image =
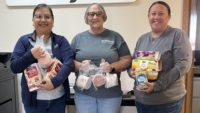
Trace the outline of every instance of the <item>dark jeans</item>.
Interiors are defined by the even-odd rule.
[[[164,104],[158,105],[145,105],[136,101],[136,105],[137,111],[139,113],[179,113],[181,112],[184,98],[181,98],[181,99],[175,102],[171,103]]]
[[[65,102],[65,98],[63,95],[62,97],[57,99],[51,100],[37,100],[37,105],[36,107],[32,106],[28,106],[24,105],[25,112],[28,113],[65,113],[65,105],[66,107]]]

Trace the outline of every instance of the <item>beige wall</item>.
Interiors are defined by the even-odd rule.
[[[108,15],[108,19],[105,24],[105,27],[116,31],[120,33],[124,38],[127,42],[130,49],[132,53],[137,39],[142,33],[149,31],[149,26],[147,16],[147,12],[149,7],[152,2],[157,0],[137,0],[133,3],[121,4],[106,4],[104,5]],[[30,6],[31,7],[7,7],[5,1],[6,0],[0,0],[0,52],[11,52],[13,49],[16,42],[21,35],[29,33],[33,31],[32,20],[31,22],[32,16],[32,11],[34,7]],[[55,22],[53,31],[57,33],[66,36],[70,43],[75,34],[84,30],[88,29],[88,26],[84,22],[83,16],[86,8],[89,5],[65,5],[61,6],[52,6],[55,16]],[[176,27],[181,28],[182,18],[182,4],[183,0],[165,0],[171,6],[172,12],[172,17],[169,25]]]

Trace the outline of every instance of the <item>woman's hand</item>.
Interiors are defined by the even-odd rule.
[[[74,60],[75,68],[76,71],[79,71],[81,69],[79,68],[84,68],[84,69],[89,67],[91,63],[91,60],[85,60],[81,62]]]
[[[81,62],[81,66],[83,67],[87,67],[91,64],[91,60],[85,60]]]
[[[112,72],[113,67],[111,66],[112,65],[107,62],[103,62],[100,64],[100,68],[104,70],[103,71],[108,73],[111,72]]]
[[[50,90],[54,89],[54,87],[52,83],[50,78],[46,78],[44,79],[43,80],[41,85],[40,83],[40,87],[41,89]]]
[[[80,65],[79,70],[83,70],[84,71],[89,70],[91,64],[91,60],[85,60],[83,61],[82,61]]]
[[[131,68],[130,67],[127,71],[128,74],[130,78],[136,79],[136,71]]]
[[[144,86],[143,88],[137,87],[135,88],[138,90],[146,93],[150,93],[153,92],[154,88],[154,85],[156,85],[152,82],[146,82],[145,81]]]
[[[37,46],[33,48],[32,47],[31,52],[34,57],[34,58],[38,59],[44,57],[45,55],[45,50],[40,47],[41,46]]]

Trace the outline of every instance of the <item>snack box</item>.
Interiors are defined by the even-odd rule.
[[[29,91],[31,92],[39,89],[38,85],[41,84],[42,80],[42,75],[37,63],[35,63],[31,65],[24,70],[25,77],[26,77],[28,88],[29,86]]]

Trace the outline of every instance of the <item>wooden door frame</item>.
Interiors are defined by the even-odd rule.
[[[182,28],[185,32],[189,34],[189,27],[190,23],[189,25],[190,21],[190,14],[191,4],[191,0],[184,0],[183,5],[183,11],[182,24]]]
[[[183,11],[182,24],[182,28],[190,37],[191,39],[190,29],[191,27],[195,27],[196,30],[196,28],[195,21],[197,20],[193,20],[196,18],[192,18],[196,16],[197,16],[196,9],[196,0],[184,0],[183,3]],[[192,104],[193,88],[193,66],[187,74],[185,78],[185,84],[187,92],[186,94],[184,103],[182,113],[192,113]],[[196,36],[196,32],[194,36],[195,38]]]

